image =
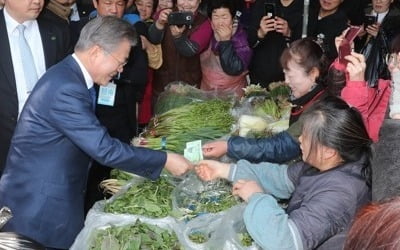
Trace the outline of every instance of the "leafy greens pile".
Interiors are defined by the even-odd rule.
[[[144,215],[153,218],[161,218],[170,215],[172,209],[171,194],[174,186],[168,182],[165,178],[160,178],[156,181],[146,180],[143,182],[132,186],[124,193],[111,202],[107,202],[103,211],[110,213]]]
[[[120,226],[122,227],[111,226],[104,229],[97,230],[95,234],[96,235],[90,246],[89,250],[130,250],[165,249],[178,250],[183,249],[180,245],[177,237],[175,233],[161,228],[157,226],[143,223],[138,219],[134,225]]]

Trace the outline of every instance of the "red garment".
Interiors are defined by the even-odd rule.
[[[242,97],[244,93],[243,88],[247,85],[246,78],[247,70],[241,74],[236,76],[229,75],[223,71],[220,60],[219,56],[214,53],[211,49],[211,45],[210,47],[200,55],[201,66],[202,74],[202,79],[200,89],[208,91],[211,90],[232,90],[232,92],[236,93],[238,97]]]
[[[153,70],[149,68],[148,71],[148,81],[145,88],[144,95],[142,100],[139,104],[138,115],[138,124],[147,124],[150,120],[152,116],[152,88],[153,74]]]
[[[356,108],[361,114],[368,133],[371,139],[376,143],[379,139],[379,131],[383,123],[391,93],[391,89],[390,80],[379,79],[377,86],[373,88],[369,87],[367,81],[350,81],[346,71],[346,85],[341,92],[341,98],[347,102],[351,106]],[[338,61],[336,59],[332,66],[339,70],[344,68],[342,65],[338,65]]]

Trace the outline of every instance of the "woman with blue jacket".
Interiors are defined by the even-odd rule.
[[[264,249],[314,249],[318,247],[325,249],[341,249],[344,242],[344,235],[358,208],[370,201],[371,166],[370,162],[371,154],[371,141],[366,130],[360,113],[354,108],[349,107],[344,101],[336,97],[329,97],[315,104],[303,114],[304,122],[302,132],[299,138],[302,155],[302,161],[289,165],[280,165],[267,162],[253,164],[245,160],[241,160],[232,165],[210,160],[201,161],[195,169],[200,178],[207,181],[219,178],[224,178],[234,182],[233,189],[233,194],[238,196],[248,203],[243,214],[244,220],[247,230],[256,243]],[[288,205],[286,209],[278,205],[278,199],[289,199]]]
[[[225,154],[234,159],[245,159],[254,162],[259,162],[264,161],[282,163],[294,159],[300,155],[300,150],[298,138],[300,134],[301,122],[299,118],[303,112],[311,106],[315,101],[320,99],[326,95],[325,78],[328,66],[328,61],[322,50],[317,43],[308,38],[305,38],[292,43],[289,48],[285,49],[281,57],[281,64],[284,69],[285,79],[291,89],[291,94],[290,101],[293,105],[289,122],[289,129],[279,133],[271,137],[258,139],[252,139],[235,136],[231,137],[228,141],[216,141],[203,145],[203,155],[206,157],[218,158]]]

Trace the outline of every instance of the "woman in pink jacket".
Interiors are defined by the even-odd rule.
[[[366,63],[364,55],[353,52],[352,51],[351,54],[345,57],[347,64],[342,63],[337,59],[331,64],[330,73],[331,82],[329,87],[332,94],[340,96],[350,105],[357,108],[361,113],[370,138],[375,142],[377,142],[379,138],[379,131],[384,120],[391,93],[390,80],[379,79],[378,83],[376,87],[369,87],[365,75]],[[337,37],[335,42],[337,48],[344,37],[345,31],[341,36]]]

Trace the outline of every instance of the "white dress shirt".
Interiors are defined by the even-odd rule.
[[[70,8],[71,8],[71,13],[69,19],[70,17],[70,21],[80,21],[79,10],[78,12],[77,4],[75,3],[73,4],[72,4]]]
[[[382,23],[383,19],[385,18],[389,11],[388,9],[386,12],[380,13],[376,13],[373,9],[371,13],[371,14],[375,16],[377,15],[378,16],[377,21],[377,23],[380,23],[378,24]]]
[[[16,82],[16,86],[18,98],[18,113],[20,114],[25,103],[29,95],[27,89],[25,80],[25,76],[23,72],[23,67],[20,54],[20,50],[18,45],[19,33],[17,27],[20,23],[11,17],[7,11],[7,6],[4,10],[4,14],[8,37],[9,39],[12,62],[13,69]],[[46,70],[44,52],[39,27],[36,20],[30,20],[23,23],[22,24],[26,27],[25,32],[25,37],[30,47],[35,63],[36,70],[38,78],[39,78],[44,74]]]
[[[84,76],[85,81],[88,89],[91,89],[89,88],[93,87],[94,83],[92,78],[85,67],[76,55],[74,52],[72,55],[72,57],[75,59],[79,66]]]

